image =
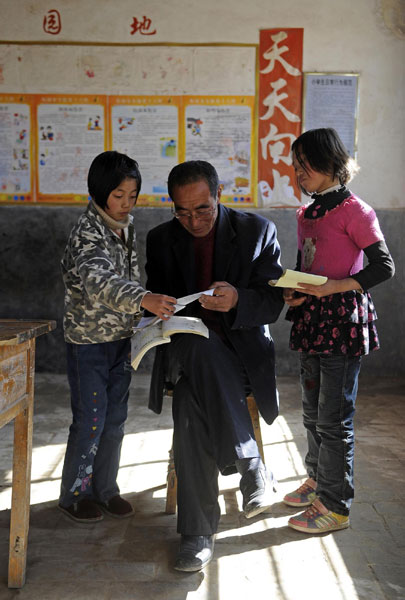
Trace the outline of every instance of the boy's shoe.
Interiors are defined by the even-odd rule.
[[[341,515],[328,510],[318,498],[317,498],[310,507],[309,507],[302,513],[289,519],[288,524],[290,527],[301,532],[313,534],[324,533],[349,527],[350,523],[348,516]]]
[[[316,482],[312,478],[308,478],[301,486],[294,491],[284,496],[283,501],[286,505],[297,507],[309,506],[313,503],[316,498]]]
[[[93,500],[86,498],[72,504],[68,507],[64,507],[59,504],[58,507],[63,513],[71,519],[77,522],[82,523],[90,523],[97,522],[103,520],[103,515],[96,503]]]
[[[121,497],[120,495],[116,495],[107,502],[98,502],[98,506],[100,507],[103,512],[115,518],[126,518],[131,516],[134,514],[134,510],[129,502]]]

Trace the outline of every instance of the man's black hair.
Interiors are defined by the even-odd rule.
[[[169,174],[168,181],[168,192],[171,199],[173,200],[173,192],[175,188],[200,181],[206,181],[210,191],[210,195],[215,199],[216,199],[219,186],[219,180],[217,172],[211,164],[205,161],[199,160],[191,160],[179,164],[173,168]]]
[[[141,188],[142,179],[137,162],[133,159],[116,151],[106,151],[95,157],[91,164],[88,174],[88,191],[94,202],[104,210],[110,193],[119,186],[122,181],[128,178],[135,180],[137,185],[137,198]]]

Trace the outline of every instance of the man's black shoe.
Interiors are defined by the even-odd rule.
[[[200,536],[182,535],[181,538],[180,548],[175,562],[174,569],[181,571],[189,572],[198,571],[204,568],[211,560],[213,556],[214,544],[215,536]]]
[[[271,506],[274,501],[274,495],[276,483],[271,472],[269,476],[263,464],[260,468],[248,470],[242,475],[240,482],[240,487],[243,498],[243,510],[246,518],[251,518],[265,511]]]

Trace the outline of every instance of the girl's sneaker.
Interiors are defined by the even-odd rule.
[[[310,507],[309,507],[302,513],[289,519],[288,524],[290,527],[301,532],[313,534],[324,533],[349,527],[350,523],[348,516],[341,515],[328,510],[318,498],[317,498]]]
[[[316,482],[312,478],[308,478],[299,488],[292,492],[286,495],[283,499],[284,503],[290,506],[298,507],[302,507],[311,505],[316,498]]]

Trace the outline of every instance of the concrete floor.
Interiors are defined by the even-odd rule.
[[[262,423],[266,459],[279,481],[279,496],[271,513],[247,521],[241,513],[241,498],[236,475],[220,479],[222,515],[213,562],[201,573],[184,574],[173,571],[172,566],[177,549],[176,516],[164,514],[167,456],[172,437],[170,403],[166,403],[163,414],[158,417],[146,409],[146,402],[149,379],[147,375],[134,374],[119,480],[122,494],[134,504],[135,516],[122,521],[110,518],[93,525],[77,525],[56,510],[62,463],[70,418],[69,395],[66,378],[60,375],[36,374],[36,386],[30,529],[26,584],[22,590],[8,590],[7,583],[8,539],[13,428],[11,423],[0,432],[0,599],[45,600],[246,600],[251,597],[257,600],[405,600],[405,497],[404,381],[383,380],[361,381],[356,419],[356,496],[351,515],[351,529],[313,537],[288,529],[286,520],[297,511],[280,503],[281,497],[306,478],[302,460],[305,450],[305,436],[301,422],[300,395],[296,378],[280,378],[281,415],[271,427]]]

